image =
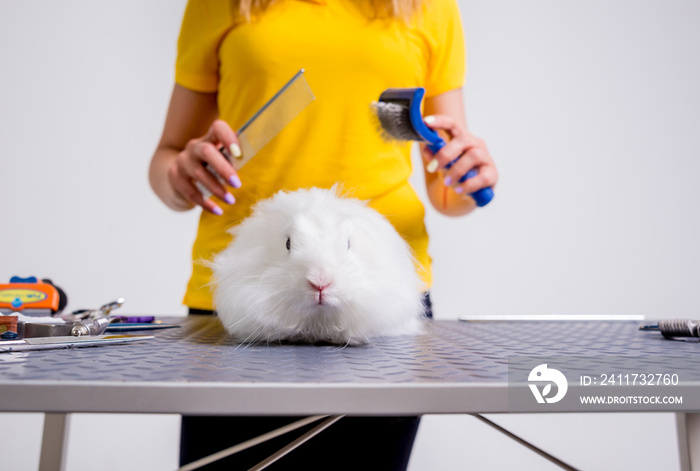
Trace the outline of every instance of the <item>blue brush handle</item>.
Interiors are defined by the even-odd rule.
[[[470,194],[470,195],[475,201],[478,207],[482,207],[488,204],[493,199],[494,195],[493,189],[491,187],[487,187]],[[436,139],[428,141],[427,147],[435,154],[443,147],[445,146],[446,142],[435,133]],[[459,179],[459,184],[477,175],[478,171],[476,169],[472,169]],[[448,164],[448,169],[450,164]]]
[[[420,107],[425,91],[422,87],[411,89],[405,89],[401,95],[405,94],[410,97],[409,114],[410,121],[415,131],[426,143],[428,148],[435,154],[446,145],[445,140],[440,137],[438,133],[428,127],[425,123],[422,116]],[[492,187],[487,187],[470,194],[475,201],[478,207],[482,207],[488,204],[494,198],[494,193]],[[458,181],[462,183],[478,174],[477,169],[472,169]],[[448,164],[447,169],[452,164]]]

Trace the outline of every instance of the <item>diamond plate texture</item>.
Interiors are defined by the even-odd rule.
[[[650,361],[672,361],[674,357],[697,356],[699,343],[664,340],[659,333],[638,331],[638,322],[485,322],[429,321],[426,333],[422,336],[381,339],[365,346],[298,345],[288,344],[239,345],[229,339],[216,318],[205,316],[169,319],[182,324],[181,328],[153,332],[155,339],[125,345],[0,354],[0,383],[14,383],[24,381],[162,382],[231,383],[478,383],[508,383],[508,356],[623,356],[646,357]],[[700,368],[688,367],[683,373],[683,380],[700,380]],[[679,371],[679,364],[673,364],[674,371]]]

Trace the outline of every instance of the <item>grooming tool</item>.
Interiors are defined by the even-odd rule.
[[[0,284],[0,312],[4,313],[15,312],[21,312],[27,316],[49,316],[58,311],[61,300],[59,290],[47,280],[40,280],[35,277],[30,277],[24,278],[13,276],[8,284]]]
[[[109,325],[114,319],[114,317],[102,317],[100,318],[79,320],[74,322],[50,323],[40,323],[22,322],[18,323],[18,333],[20,338],[62,337],[69,336],[79,337],[88,335],[95,336],[103,334]]]
[[[242,154],[238,157],[233,156],[223,146],[219,150],[233,166],[238,171],[249,161],[286,126],[308,106],[315,98],[304,76],[305,69],[301,69],[238,130],[237,135]],[[211,192],[200,182],[194,182],[206,201],[211,196]],[[214,175],[222,184],[226,184],[213,168],[207,166],[208,171]]]
[[[109,324],[118,320],[117,316],[109,316],[112,311],[122,306],[125,298],[118,298],[117,300],[107,303],[96,309],[83,309],[59,315],[54,317],[32,318],[13,316],[0,316],[0,320],[8,317],[14,319],[14,331],[20,339],[49,337],[86,336],[96,336],[104,334]]]
[[[137,336],[115,335],[103,335],[99,336],[74,337],[76,336],[54,337],[28,338],[20,340],[6,340],[0,341],[0,353],[6,353],[31,350],[43,350],[99,346],[121,344],[140,341],[155,338],[152,336]]]
[[[113,323],[107,327],[106,332],[128,332],[132,331],[155,330],[175,328],[179,328],[181,325],[173,324],[167,324],[145,323]]]
[[[124,304],[125,300],[124,298],[120,298],[105,304],[96,309],[82,309],[74,311],[72,313],[59,316],[63,319],[69,321],[80,321],[86,319],[95,319],[109,316],[112,311],[119,308]]]
[[[434,154],[447,144],[437,133],[426,125],[421,114],[421,103],[426,90],[421,87],[416,88],[395,88],[386,90],[379,96],[379,101],[372,105],[386,137],[397,140],[408,141],[418,141],[425,142],[427,146]],[[491,187],[478,190],[470,195],[479,207],[486,206],[493,198],[494,194]],[[477,175],[477,171],[472,169],[460,179],[460,183]]]
[[[120,323],[129,323],[133,324],[154,323],[155,321],[155,316],[115,316],[115,322]]]
[[[659,331],[665,338],[670,339],[684,337],[692,337],[696,338],[700,337],[700,321],[688,319],[665,319],[663,320],[659,320],[657,324],[651,325],[643,325],[639,327],[640,330],[647,331]]]
[[[96,319],[87,319],[73,323],[67,322],[59,324],[23,323],[18,323],[17,332],[19,338],[59,337],[70,336],[95,336],[103,334],[107,332],[123,332],[166,329],[180,327],[176,324],[146,323],[135,323],[117,322],[119,318],[113,317],[104,317]]]
[[[59,337],[72,336],[78,337],[89,335],[94,336],[103,334],[113,318],[104,317],[97,319],[87,319],[72,323],[66,322],[58,324],[38,323],[19,323],[18,333],[20,338],[36,338],[51,337],[55,338]]]
[[[59,337],[70,336],[73,323],[64,322],[62,323],[44,323],[22,322],[18,322],[18,330],[19,338]]]
[[[17,326],[18,316],[4,316],[0,315],[0,334],[10,331],[13,332],[17,332]]]
[[[94,336],[103,334],[114,319],[109,317],[100,317],[102,318],[88,319],[74,323],[70,331],[70,335],[78,337],[88,335],[92,335]]]
[[[458,317],[460,321],[473,322],[503,322],[520,321],[524,322],[529,321],[543,321],[547,322],[556,321],[637,321],[646,319],[644,315],[628,314],[551,314],[529,315],[525,314],[521,315],[516,314],[512,315],[467,315]]]

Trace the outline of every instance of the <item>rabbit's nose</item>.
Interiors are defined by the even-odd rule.
[[[331,283],[330,281],[327,282],[323,281],[319,282],[315,282],[308,280],[307,280],[310,286],[316,290],[320,292],[321,292],[328,287]]]

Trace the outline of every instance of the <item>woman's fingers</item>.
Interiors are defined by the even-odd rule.
[[[232,166],[217,148],[218,143],[214,144],[210,139],[212,135],[208,135],[204,138],[191,140],[178,156],[168,175],[174,189],[187,200],[215,214],[219,215],[223,213],[220,207],[208,197],[214,195],[228,204],[233,204],[236,200],[217,176],[227,177],[228,183],[235,182],[240,188],[240,182]]]
[[[459,123],[449,116],[445,115],[432,115],[424,118],[424,122],[433,130],[442,130],[448,133],[451,138],[456,138],[465,134],[465,130],[459,125]]]
[[[171,165],[168,172],[168,178],[173,188],[182,199],[199,206],[214,214],[221,215],[223,211],[219,205],[209,197],[213,194],[222,201],[228,204],[234,204],[235,199],[225,186],[228,184],[235,188],[241,188],[241,181],[229,158],[222,153],[221,148],[233,158],[241,157],[241,152],[236,134],[224,120],[216,120],[211,125],[206,135],[200,138],[190,140]]]
[[[498,173],[484,141],[464,130],[455,120],[445,115],[434,115],[424,118],[427,125],[435,131],[445,131],[451,138],[435,155],[426,147],[421,149],[423,159],[426,165],[426,171],[431,173],[440,168],[444,186],[452,187],[459,194],[472,194],[483,188],[492,187],[497,183]]]
[[[472,170],[474,170],[475,175],[457,184],[454,189],[457,194],[471,194],[488,187],[492,188],[495,186],[497,179],[497,172],[494,166],[490,165],[484,165]]]
[[[207,166],[205,167],[201,165],[195,169],[196,173],[194,175],[198,181],[202,182],[212,193],[229,204],[233,204],[233,197],[215,176],[211,172],[212,169],[230,184],[232,175],[237,177],[235,172],[226,158],[222,154],[213,144],[206,142],[200,142],[198,150]]]
[[[226,159],[217,149],[213,144],[204,140],[192,140],[179,155],[178,162],[184,173],[191,179],[202,184],[207,190],[218,197],[223,201],[232,204],[232,196],[215,176],[211,173],[210,169],[214,169],[220,175],[222,171],[231,166]]]
[[[169,170],[168,177],[175,191],[185,199],[193,204],[200,206],[204,209],[214,214],[219,215],[223,214],[223,210],[215,203],[210,199],[205,200],[202,194],[195,184],[190,175],[186,172],[182,166],[174,165]]]
[[[449,169],[444,171],[443,183],[447,186],[452,186],[454,187],[458,185],[462,179],[468,172],[476,167],[478,163],[472,152],[464,152],[451,162]]]
[[[204,140],[223,148],[225,153],[227,153],[233,158],[239,158],[242,154],[236,134],[226,122],[222,120],[215,120],[212,124]],[[229,184],[235,188],[240,188],[241,182],[232,164],[228,159],[222,155],[223,159],[215,159],[210,163],[215,169]]]
[[[446,173],[444,179],[444,185],[453,187],[456,193],[461,194],[472,194],[483,188],[492,187],[497,183],[498,174],[494,164],[485,148],[479,147],[471,149],[461,156],[450,168]]]
[[[217,143],[222,145],[231,152],[234,157],[240,157],[241,153],[238,140],[236,134],[226,122],[220,119],[214,121],[204,139],[213,143]]]
[[[426,169],[432,173],[439,168],[445,168],[458,157],[463,154],[465,149],[476,145],[476,138],[463,130],[461,126],[451,117],[444,115],[433,115],[424,118],[425,123],[434,131],[442,131],[448,134],[446,141],[446,145],[439,150],[429,162],[434,167]],[[437,168],[435,168],[436,162],[437,160]]]

